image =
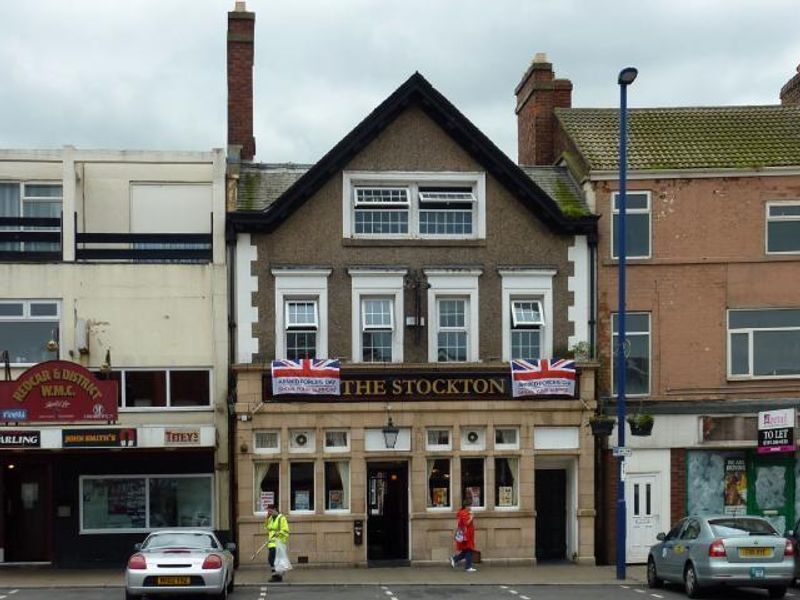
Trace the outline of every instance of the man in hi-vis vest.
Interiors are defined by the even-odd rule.
[[[268,538],[267,546],[268,550],[268,561],[272,571],[272,576],[270,581],[277,582],[282,581],[283,576],[275,570],[276,547],[279,541],[286,545],[288,544],[289,532],[289,527],[287,517],[280,512],[276,506],[271,505],[267,507],[267,517],[264,523],[264,529],[266,530]]]

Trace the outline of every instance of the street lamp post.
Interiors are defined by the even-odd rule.
[[[618,82],[620,87],[619,180],[619,222],[617,226],[619,263],[618,286],[618,343],[616,351],[617,361],[617,419],[618,447],[625,448],[625,425],[626,407],[625,384],[625,351],[626,335],[625,322],[626,300],[626,200],[627,138],[627,86],[633,83],[638,73],[637,69],[628,66],[619,73]],[[623,473],[625,457],[621,454],[617,459],[616,549],[616,578],[623,581],[626,576],[626,505]]]

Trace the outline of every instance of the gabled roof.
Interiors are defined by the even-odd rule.
[[[631,170],[716,169],[757,169],[767,167],[800,166],[800,107],[768,106],[696,107],[628,109],[628,165]],[[615,109],[573,109],[559,108],[554,111],[561,126],[591,170],[618,170],[619,138],[619,111]]]
[[[412,106],[418,106],[462,147],[466,152],[531,209],[545,223],[557,232],[590,234],[596,230],[596,216],[563,213],[558,204],[482,133],[420,74],[416,72],[323,157],[303,174],[272,203],[262,202],[266,209],[246,212],[239,210],[228,215],[228,222],[234,231],[272,231],[325,184],[330,178],[339,172],[405,110]],[[243,164],[242,174],[249,169]]]

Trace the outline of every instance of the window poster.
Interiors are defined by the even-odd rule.
[[[747,502],[747,479],[745,458],[727,457],[725,461],[724,486],[724,513],[727,515],[745,515]]]
[[[307,490],[295,490],[295,510],[310,510],[310,492]]]
[[[482,506],[481,497],[481,486],[470,486],[465,488],[465,497],[471,500],[471,506]]]
[[[499,486],[498,491],[498,506],[505,507],[513,506],[513,486]]]
[[[345,508],[343,501],[343,490],[339,489],[334,490],[329,490],[328,495],[328,500],[329,510],[334,510],[341,509]]]
[[[432,505],[435,507],[443,507],[449,505],[448,500],[448,487],[437,487],[432,489]]]
[[[266,511],[267,507],[275,505],[275,496],[274,491],[260,491],[260,503],[262,511]]]

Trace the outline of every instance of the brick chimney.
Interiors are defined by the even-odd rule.
[[[515,112],[518,120],[518,163],[522,165],[552,165],[556,158],[554,134],[556,127],[555,123],[554,108],[571,108],[572,82],[566,79],[555,79],[552,64],[547,61],[546,53],[537,53],[533,61],[515,90],[517,101]]]
[[[800,107],[800,64],[797,67],[797,73],[784,85],[780,91],[780,95],[781,105],[786,106],[795,106]]]
[[[251,161],[255,155],[255,139],[253,135],[253,82],[255,13],[246,11],[245,1],[236,1],[234,11],[228,13],[227,50],[228,129],[228,147],[236,146],[241,148],[240,156],[243,161]]]

